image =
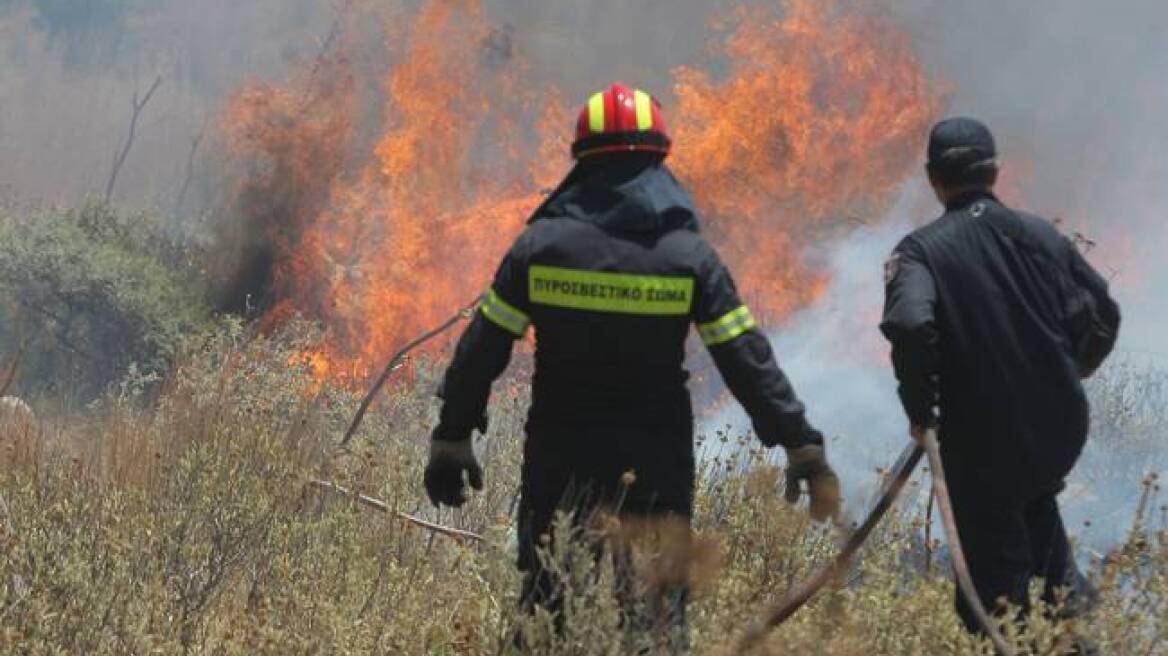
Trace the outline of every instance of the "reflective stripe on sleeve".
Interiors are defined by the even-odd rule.
[[[698,325],[697,329],[704,344],[708,346],[712,346],[729,342],[747,332],[757,328],[758,324],[748,307],[744,305],[711,322]]]
[[[529,316],[505,302],[492,288],[486,294],[481,304],[481,312],[489,320],[518,337],[524,336],[530,323]]]

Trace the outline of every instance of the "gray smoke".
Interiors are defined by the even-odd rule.
[[[573,98],[580,98],[617,80],[640,86],[663,98],[668,98],[673,82],[673,71],[677,66],[702,62],[711,33],[711,21],[739,3],[732,0],[641,0],[634,3],[623,0],[486,0],[491,14],[504,24],[510,26],[518,47],[534,64],[535,76],[564,90]]]
[[[879,471],[888,467],[908,442],[907,423],[896,394],[896,384],[889,362],[887,343],[877,329],[883,303],[883,261],[912,225],[939,213],[929,191],[920,180],[908,182],[886,217],[808,255],[826,263],[833,279],[822,299],[771,333],[777,358],[807,405],[810,421],[827,435],[829,454],[845,485],[847,508],[853,517],[863,512],[876,490]],[[1124,538],[1132,523],[1143,489],[1140,483],[1147,473],[1168,471],[1168,369],[1143,354],[1122,349],[1087,386],[1093,405],[1092,435],[1061,499],[1070,531],[1093,553],[1104,553]],[[733,403],[703,422],[702,430],[708,434],[728,424],[740,433],[750,426],[742,410]],[[1139,319],[1143,305],[1137,304],[1127,312]],[[1153,520],[1160,514],[1154,503],[1150,509]]]
[[[1156,292],[1168,278],[1161,254],[1168,243],[1168,161],[1163,150],[1168,141],[1168,85],[1163,84],[1163,71],[1168,63],[1168,5],[1152,0],[1128,0],[1112,3],[1048,0],[1021,3],[999,0],[974,3],[918,0],[889,6],[912,29],[921,56],[935,77],[952,87],[949,112],[979,116],[995,130],[1003,156],[1006,199],[1042,215],[1063,217],[1097,243],[1095,262],[1114,279],[1115,293],[1124,304],[1126,322],[1121,346],[1125,351],[1159,353],[1168,366],[1168,349],[1163,336],[1163,320],[1168,318],[1163,295]]]
[[[116,199],[127,204],[171,209],[185,176],[193,138],[213,132],[226,95],[244,81],[259,77],[278,77],[298,62],[312,57],[328,32],[332,13],[328,4],[314,0],[266,0],[242,3],[225,0],[162,0],[145,4],[106,0],[66,3],[37,0],[0,1],[0,196],[15,196],[23,200],[73,204],[86,195],[104,191],[114,153],[126,133],[134,90],[144,93],[158,75],[163,84],[144,112],[133,151],[120,177]],[[207,185],[215,163],[205,142],[197,162],[198,185]]]

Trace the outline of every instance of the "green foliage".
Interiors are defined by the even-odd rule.
[[[619,630],[611,564],[593,565],[588,550],[598,534],[563,526],[547,561],[565,572],[569,628],[556,636],[547,615],[526,619],[516,609],[519,578],[514,568],[511,507],[518,476],[526,387],[504,384],[491,409],[492,434],[480,444],[488,487],[459,511],[435,511],[423,498],[420,482],[428,429],[434,419],[434,379],[429,366],[401,374],[348,451],[335,448],[358,399],[350,391],[319,384],[304,357],[318,344],[319,334],[302,325],[277,338],[248,340],[239,323],[228,322],[200,342],[188,342],[163,392],[149,409],[137,397],[141,385],[131,379],[55,432],[37,435],[35,449],[13,449],[13,435],[0,431],[0,653],[372,654],[499,654],[511,633],[521,627],[543,654],[622,655],[630,652],[630,637]],[[786,505],[777,490],[780,472],[768,464],[769,453],[757,450],[702,465],[697,503],[695,556],[684,565],[699,586],[690,614],[694,654],[730,654],[740,628],[835,551],[836,532],[809,524],[804,511]],[[776,632],[758,654],[988,654],[987,646],[962,632],[952,610],[953,585],[940,561],[926,569],[920,538],[924,523],[920,480],[881,527],[846,581],[821,595]],[[1168,537],[1148,504],[1148,514],[1092,573],[1104,596],[1099,611],[1076,626],[1038,616],[1018,642],[1030,653],[1053,654],[1072,628],[1096,639],[1107,654],[1160,654],[1168,637]],[[321,477],[385,500],[393,508],[485,535],[483,544],[455,542],[305,483]],[[650,580],[663,560],[642,557],[637,564]]]
[[[167,241],[149,214],[120,214],[103,205],[91,204],[78,211],[47,210],[23,219],[0,219],[0,333],[5,352],[12,353],[23,340],[31,345],[24,371],[26,380],[55,381],[63,377],[73,378],[76,392],[85,397],[95,396],[107,384],[122,377],[133,363],[142,375],[159,375],[166,371],[182,340],[205,325],[209,315],[193,268],[185,259],[184,252]]]

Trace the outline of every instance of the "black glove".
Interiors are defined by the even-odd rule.
[[[817,444],[799,447],[787,449],[788,465],[786,473],[786,500],[790,503],[796,503],[801,495],[801,481],[806,481],[810,500],[810,516],[817,521],[836,518],[839,514],[841,497],[839,480],[826,458],[824,446]]]
[[[473,449],[471,437],[467,435],[465,439],[455,440],[445,440],[431,439],[430,457],[424,475],[424,483],[429,499],[436,505],[447,505],[460,508],[467,500],[464,484],[464,471],[472,489],[479,490],[483,487],[482,470],[477,461]]]

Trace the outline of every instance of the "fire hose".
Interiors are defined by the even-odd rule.
[[[764,617],[754,622],[739,639],[737,653],[744,653],[760,644],[769,632],[787,620],[829,582],[835,580],[849,568],[852,559],[893,504],[906,484],[923,455],[927,454],[932,472],[934,494],[942,517],[960,592],[969,604],[982,628],[993,644],[999,656],[1015,656],[1015,652],[999,631],[982,604],[972,581],[956,529],[956,524],[946,483],[935,429],[928,429],[921,444],[910,444],[901,454],[892,470],[892,476],[881,495],[864,520],[848,538],[835,559],[789,591],[783,600]]]
[[[763,618],[754,622],[739,640],[737,653],[742,653],[758,645],[770,631],[787,620],[829,582],[839,577],[849,566],[852,559],[876,526],[893,504],[912,474],[923,453],[922,447],[912,444],[903,451],[892,471],[892,477],[884,489],[880,497],[860,526],[848,537],[840,552],[833,561],[790,590],[784,599]]]
[[[930,428],[924,434],[923,441],[932,473],[934,495],[940,512],[959,588],[982,628],[993,644],[999,656],[1015,656],[1015,651],[1004,638],[982,603],[972,580],[958,534],[939,449],[936,428]]]

